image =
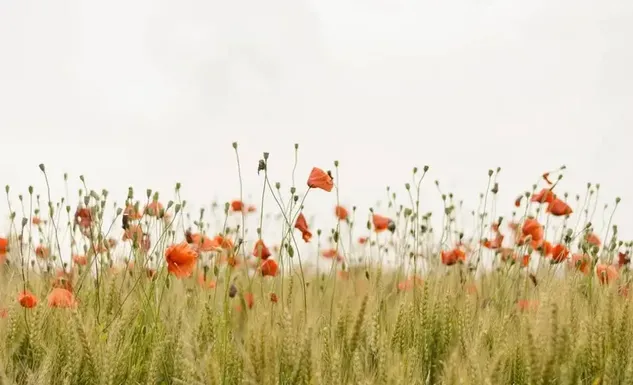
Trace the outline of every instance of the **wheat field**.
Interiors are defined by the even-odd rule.
[[[491,170],[480,210],[472,214],[478,227],[466,234],[455,219],[460,207],[450,194],[443,195],[442,227],[434,228],[419,202],[419,189],[429,167],[413,170],[414,183],[405,185],[409,199],[385,212],[356,213],[355,208],[332,207],[338,219],[334,229],[312,230],[301,214],[313,193],[337,194],[337,161],[330,172],[316,167],[285,195],[267,179],[267,153],[258,163],[266,205],[237,200],[218,205],[219,220],[213,222],[204,212],[191,216],[176,187],[175,200],[164,203],[158,194],[129,192],[127,201],[111,211],[107,191],[82,190],[78,207],[29,188],[16,205],[9,202],[11,214],[5,235],[0,234],[0,384],[509,384],[633,384],[633,360],[628,268],[631,243],[620,241],[616,224],[608,223],[606,234],[596,234],[591,223],[597,186],[589,186],[585,198],[556,197],[556,188],[564,174],[564,167],[544,174],[539,185],[517,197],[516,202],[498,202],[515,210],[511,218],[495,218],[490,211],[498,189],[495,170]],[[260,228],[245,229],[247,215],[260,224],[266,211],[278,215],[279,238],[264,239]],[[319,255],[308,256],[299,251],[304,244],[317,245]],[[341,235],[354,227],[363,238]],[[381,255],[395,255],[394,263],[386,264]],[[238,226],[227,226],[229,216],[237,217]],[[39,165],[44,177],[48,182],[45,165]]]

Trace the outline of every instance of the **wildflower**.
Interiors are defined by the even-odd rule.
[[[77,265],[83,266],[87,265],[87,263],[88,261],[86,256],[84,255],[73,255],[72,258],[73,262]]]
[[[148,216],[157,217],[160,215],[163,210],[163,205],[159,202],[156,200],[154,200],[148,204],[145,208],[145,212]]]
[[[195,266],[198,255],[186,242],[182,242],[182,243],[169,246],[165,252],[165,256],[168,266],[168,271],[177,277],[182,278],[190,276]]]
[[[215,239],[210,238],[205,235],[196,233],[197,234],[191,234],[189,230],[185,235],[187,239],[187,242],[191,245],[193,249],[202,252],[208,252],[216,250],[221,244]]]
[[[415,286],[418,285],[422,285],[424,282],[424,280],[418,276],[413,276],[415,277],[410,277],[407,279],[398,283],[397,287],[399,291],[406,291],[411,289]]]
[[[50,255],[50,249],[47,247],[42,245],[38,245],[36,248],[35,253],[37,257],[43,259],[47,259]]]
[[[6,256],[8,252],[9,248],[8,243],[8,239],[0,237],[0,264],[4,263],[6,259]]]
[[[536,300],[530,300],[522,299],[517,301],[517,308],[522,311],[536,310],[539,306],[539,302]]]
[[[90,208],[83,207],[79,207],[76,209],[75,216],[75,223],[77,223],[81,228],[85,229],[90,227],[92,223],[92,212]]]
[[[557,198],[548,204],[546,212],[547,212],[555,216],[562,216],[569,215],[573,213],[573,211],[569,205],[565,202]]]
[[[362,245],[363,245],[368,241],[368,237],[359,237],[358,239],[358,243]]]
[[[278,295],[277,297],[276,293],[270,293],[270,301],[273,303],[277,303],[278,301]]]
[[[233,200],[230,204],[231,210],[234,212],[243,212],[244,210],[244,203],[240,200]]]
[[[551,203],[555,198],[556,200],[556,195],[553,193],[551,189],[548,189],[544,188],[538,193],[531,196],[530,200],[531,202],[544,203]]]
[[[262,239],[259,239],[256,243],[254,248],[253,253],[254,256],[263,260],[267,260],[271,255],[271,253],[264,243]]]
[[[32,308],[36,306],[38,302],[38,301],[37,297],[30,292],[26,290],[22,292],[21,292],[18,297],[18,301],[22,307],[27,308]]]
[[[215,242],[218,246],[218,247],[227,251],[232,251],[234,247],[234,244],[231,239],[220,234],[218,234],[218,235],[214,237],[213,242]]]
[[[569,266],[576,269],[586,275],[589,275],[591,266],[591,258],[586,254],[573,254],[571,259],[569,262]]]
[[[234,284],[231,284],[230,288],[229,286],[229,292],[228,294],[230,298],[234,298],[237,294],[238,291],[236,286]]]
[[[557,244],[553,247],[552,252],[552,263],[560,263],[566,260],[569,254],[569,250],[565,245],[561,244]]]
[[[348,220],[347,219],[348,217],[348,213],[347,209],[339,205],[338,204],[335,208],[335,214],[338,219],[342,221]]]
[[[68,290],[61,288],[55,288],[48,294],[48,306],[54,308],[67,308],[76,307],[77,303],[73,294]]]
[[[343,258],[335,249],[331,248],[329,249],[328,249],[321,251],[321,255],[326,258],[330,259],[334,259],[337,261],[341,261],[344,259]]]
[[[372,220],[374,227],[374,228],[377,233],[381,232],[385,230],[388,230],[393,233],[395,230],[395,223],[390,219],[386,217],[377,214],[373,214],[372,216]]]
[[[618,267],[621,268],[629,264],[630,262],[630,258],[628,254],[628,252],[619,252],[618,255]]]
[[[600,239],[595,233],[591,232],[592,233],[587,233],[584,238],[587,243],[594,246],[599,247],[601,246],[601,241]]]
[[[142,211],[137,209],[136,205],[127,204],[125,209],[123,215],[127,215],[129,219],[133,220],[137,220],[142,218]]]
[[[141,242],[143,237],[144,232],[143,231],[140,225],[130,225],[124,232],[122,238],[123,241],[131,240],[134,244],[137,244]]]
[[[607,265],[603,263],[599,263],[596,267],[596,272],[598,279],[601,284],[609,284],[613,282],[619,278],[619,274],[615,266],[611,265]]]
[[[278,269],[278,265],[276,261],[272,259],[267,259],[262,263],[261,268],[260,266],[262,276],[269,276],[273,277],[277,275]]]
[[[333,180],[330,174],[315,166],[311,171],[307,183],[308,187],[321,189],[327,192],[331,192],[333,188]]]
[[[526,237],[530,236],[533,241],[539,241],[543,239],[544,234],[544,230],[542,226],[536,219],[532,217],[528,217],[523,224],[522,229],[522,236],[521,241],[523,241]]]
[[[308,228],[307,222],[303,214],[304,213],[300,213],[297,218],[295,222],[295,226],[294,227],[299,230],[302,234],[303,241],[307,243],[310,242],[312,235]]]
[[[450,266],[456,263],[460,262],[464,262],[466,259],[466,255],[464,251],[458,248],[453,249],[448,251],[441,251],[441,260],[444,265]]]
[[[252,293],[248,292],[247,291],[244,295],[244,299],[248,308],[252,308],[254,304],[254,297]]]

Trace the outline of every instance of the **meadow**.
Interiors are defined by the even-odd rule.
[[[232,202],[216,203],[216,211],[191,213],[176,184],[172,201],[150,190],[139,192],[131,188],[124,203],[112,206],[106,190],[93,191],[84,184],[76,207],[46,191],[15,192],[7,185],[7,196],[18,196],[18,205],[8,198],[10,219],[0,238],[0,384],[527,384],[633,384],[629,257],[633,244],[620,240],[616,224],[609,222],[602,230],[594,228],[599,186],[589,184],[583,197],[557,193],[565,167],[541,174],[531,191],[519,192],[515,202],[496,202],[498,170],[490,170],[478,210],[472,213],[474,228],[467,229],[456,219],[462,204],[427,177],[429,167],[414,168],[403,201],[390,201],[387,208],[362,212],[337,204],[320,216],[336,217],[336,226],[330,229],[313,229],[303,214],[312,194],[338,194],[338,163],[313,169],[285,194],[268,179],[268,153],[255,165],[238,165],[238,173],[259,173],[262,181],[261,201],[243,202],[244,191]],[[425,213],[419,194],[421,184],[434,183],[445,206],[442,213]],[[278,228],[278,237],[263,239],[262,222],[269,213]],[[513,211],[507,218],[495,217],[496,203]],[[314,255],[306,255],[305,244],[313,245]],[[45,180],[49,183],[45,165],[39,165]],[[248,229],[246,217],[259,225]],[[435,226],[432,217],[441,218],[441,226]]]

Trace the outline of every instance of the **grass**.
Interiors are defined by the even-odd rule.
[[[159,196],[147,190],[143,205],[132,189],[123,207],[115,209],[112,223],[104,221],[108,191],[97,193],[84,186],[80,199],[90,211],[90,219],[69,206],[67,197],[55,203],[48,190],[44,213],[33,190],[20,199],[21,219],[9,200],[11,219],[0,272],[0,384],[632,384],[633,363],[628,261],[631,244],[619,241],[616,227],[609,223],[603,246],[588,242],[599,187],[589,185],[586,199],[577,198],[577,222],[569,224],[570,215],[555,216],[541,209],[548,205],[530,201],[536,185],[510,220],[493,219],[497,192],[496,172],[490,171],[488,189],[472,221],[477,224],[469,237],[455,218],[460,208],[451,194],[441,195],[445,206],[441,228],[433,229],[429,214],[421,213],[419,189],[429,168],[413,171],[413,183],[406,185],[408,205],[390,202],[392,227],[381,232],[377,221],[357,224],[355,209],[327,234],[316,230],[311,242],[329,251],[318,266],[301,249],[302,239],[293,224],[319,183],[299,196],[304,177],[286,198],[268,179],[266,153],[258,165],[262,180],[262,198],[255,213],[232,214],[235,205],[228,202],[211,228],[203,212],[194,221],[187,213],[177,185],[174,200],[159,208]],[[212,251],[199,253],[190,277],[176,277],[165,255],[168,245],[183,242],[185,230],[193,226],[195,234],[224,235],[232,245],[216,243]],[[544,224],[544,239],[571,249],[560,259],[534,243],[535,232],[520,241],[506,230],[503,246],[481,246],[494,231],[490,224],[523,223],[530,214]],[[279,214],[279,250],[270,249],[280,268],[276,276],[261,276],[261,260],[252,256],[253,244],[261,237],[265,211]],[[123,241],[115,230],[126,213],[125,226],[138,225],[149,237],[149,245],[137,236]],[[70,290],[77,305],[55,306],[48,302],[54,287]],[[345,229],[359,229],[370,238],[362,246]],[[571,261],[572,255],[585,255],[589,268],[585,271]],[[16,298],[26,290],[39,300],[35,306]],[[247,216],[258,221],[254,237],[247,232]],[[382,263],[384,254],[395,256],[396,267]],[[450,250],[461,250],[465,255],[451,262]],[[61,261],[68,249],[77,259]],[[230,215],[240,218],[237,225],[228,226]],[[521,263],[523,254],[532,257],[526,267]],[[141,218],[134,219],[134,212],[146,208]],[[334,181],[338,181],[338,163],[334,163]],[[545,184],[554,191],[564,167],[557,182]],[[45,166],[40,166],[48,185]],[[33,242],[35,232],[41,242]]]

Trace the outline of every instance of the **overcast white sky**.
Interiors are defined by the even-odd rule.
[[[261,180],[255,172],[262,151],[271,152],[271,177],[289,188],[294,143],[300,143],[300,163],[296,173],[301,191],[311,166],[331,168],[333,159],[341,161],[341,200],[347,205],[357,204],[362,211],[384,197],[387,184],[401,192],[413,166],[432,166],[422,205],[437,211],[441,202],[431,182],[439,178],[445,191],[452,191],[471,208],[476,206],[478,193],[485,189],[488,168],[502,167],[501,196],[509,214],[514,196],[530,187],[542,172],[566,164],[569,170],[558,192],[583,193],[586,182],[601,182],[603,195],[610,204],[618,194],[624,200],[617,221],[627,238],[633,238],[633,173],[630,166],[633,116],[633,3],[629,0],[534,0],[530,1],[486,0],[290,0],[68,1],[0,0],[0,184],[10,184],[17,195],[32,184],[41,189],[42,181],[37,165],[45,162],[53,180],[53,194],[58,198],[63,192],[61,175],[68,171],[76,190],[78,174],[85,174],[92,188],[107,188],[116,198],[123,198],[130,184],[140,192],[151,186],[170,198],[174,182],[183,182],[183,196],[196,206],[235,198],[239,192],[231,141],[239,142],[247,192],[258,198]],[[308,211],[325,210],[323,227],[330,225],[334,194],[314,193],[308,199]],[[0,214],[6,219],[6,205],[0,204]]]

